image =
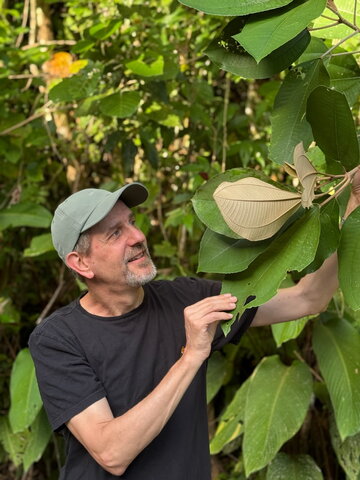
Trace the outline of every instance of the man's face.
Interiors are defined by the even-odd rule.
[[[103,220],[93,227],[90,232],[91,238],[91,243],[90,252],[87,257],[92,271],[95,275],[93,280],[115,286],[125,285],[133,287],[138,287],[143,285],[153,279],[156,274],[156,269],[150,257],[145,236],[135,225],[133,212],[122,202],[118,201],[110,212]]]

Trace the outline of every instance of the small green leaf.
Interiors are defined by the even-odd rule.
[[[0,210],[0,231],[4,230],[10,227],[19,227],[24,226],[29,227],[48,228],[50,225],[52,217],[51,213],[41,205],[23,202],[13,205],[7,209]]]
[[[326,0],[295,0],[288,5],[280,9],[260,13],[248,17],[245,25],[241,32],[233,36],[258,63],[273,51],[281,46],[293,38],[307,27],[310,22],[321,14],[326,5]]]
[[[31,426],[31,430],[29,438],[28,443],[25,450],[23,460],[24,470],[27,471],[32,464],[40,459],[50,439],[52,432],[47,416],[44,409],[42,408],[35,419]]]
[[[227,367],[228,363],[227,360],[221,352],[215,351],[209,359],[207,369],[207,404],[211,401],[220,389],[227,374]]]
[[[10,397],[11,403],[9,413],[9,419],[13,433],[21,432],[31,425],[41,408],[42,403],[35,374],[35,368],[28,348],[20,351],[16,358],[12,369],[10,381]]]
[[[126,92],[119,92],[115,93],[103,98],[99,102],[99,106],[100,110],[104,115],[113,116],[120,118],[128,117],[135,113],[139,105],[141,97],[139,92],[131,91]]]
[[[292,163],[294,149],[297,144],[302,141],[306,150],[312,140],[312,133],[311,128],[305,117],[307,99],[312,91],[319,85],[329,84],[329,76],[321,60],[317,59],[293,68],[287,75],[279,90],[275,100],[271,121],[272,127],[272,136],[269,154],[273,161],[282,164],[286,162]]]
[[[306,116],[311,125],[315,141],[325,154],[330,173],[343,173],[344,168],[347,172],[359,164],[359,146],[353,118],[349,105],[344,94],[323,86],[318,86],[310,95],[308,99]]]
[[[244,26],[244,20],[241,16],[231,21],[218,37],[213,40],[205,51],[205,54],[220,68],[231,73],[247,78],[252,78],[257,79],[268,78],[290,66],[303,52],[306,48],[310,40],[310,33],[305,29],[294,38],[272,52],[258,63],[256,61],[239,43],[234,40],[233,36],[239,33]]]
[[[310,371],[307,365],[296,360],[289,368],[281,363],[278,356],[271,356],[263,359],[252,375],[247,396],[245,415],[243,449],[245,471],[247,476],[267,465],[275,456],[278,451],[285,442],[295,435],[304,421],[311,398],[312,392],[312,379]]]
[[[268,247],[270,241],[253,242],[243,239],[233,239],[216,233],[207,228],[201,240],[199,254],[199,260],[198,271],[204,272],[224,274],[236,273],[242,271],[248,267],[250,263]]]
[[[360,208],[358,208],[352,212],[346,220],[341,231],[340,243],[338,251],[339,265],[339,281],[346,303],[354,310],[360,310],[360,271],[359,267],[360,263],[360,245],[359,241],[360,229]]]
[[[25,451],[28,441],[29,432],[27,431],[22,432],[14,434],[11,430],[11,428],[7,417],[3,416],[0,419],[0,440],[4,449],[5,450],[16,467],[20,466],[23,460],[24,451]]]
[[[320,469],[311,456],[307,455],[289,455],[280,451],[269,465],[267,471],[266,480],[323,480],[323,476]]]
[[[201,11],[208,14],[214,15],[229,16],[246,15],[257,12],[262,11],[279,8],[290,3],[293,0],[257,0],[255,3],[254,0],[223,0],[220,2],[217,0],[178,0],[183,4],[187,6]]]
[[[334,409],[337,427],[342,441],[347,437],[360,432],[360,335],[350,323],[343,319],[335,318],[324,323],[319,321],[315,325],[313,337],[313,346],[318,362],[321,373],[325,381],[331,400]]]
[[[298,337],[303,330],[306,325],[308,321],[311,317],[304,317],[304,318],[291,321],[287,322],[283,322],[271,325],[272,333],[277,347],[280,347],[284,343],[290,340]]]
[[[162,75],[164,71],[164,58],[161,54],[154,60],[150,63],[146,63],[143,61],[144,55],[143,53],[137,60],[129,61],[131,62],[126,63],[126,67],[134,73],[134,74],[145,77],[152,77]]]
[[[275,239],[265,251],[251,263],[248,269],[237,274],[225,276],[222,286],[222,293],[230,293],[238,297],[236,312],[242,313],[248,307],[261,305],[274,296],[288,272],[293,270],[302,271],[313,259],[317,249],[320,232],[319,209],[314,207],[295,222],[281,235]],[[235,320],[234,318],[228,322],[223,322],[222,327],[226,335],[231,325]],[[253,295],[257,297],[245,307],[245,302],[248,297]]]
[[[77,74],[67,78],[64,78],[61,82],[56,84],[49,92],[49,99],[55,102],[71,102],[92,96],[98,90],[101,73],[100,69],[93,66],[89,66]]]
[[[41,235],[32,238],[30,246],[24,250],[24,257],[35,257],[41,255],[50,251],[54,251],[54,247],[52,242],[52,238],[50,233]]]
[[[210,443],[210,454],[213,455],[218,454],[224,447],[226,445],[243,433],[242,425],[236,417],[226,422],[220,422],[215,434],[213,438]]]

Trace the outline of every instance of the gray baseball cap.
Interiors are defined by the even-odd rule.
[[[72,252],[81,234],[102,220],[109,213],[116,203],[120,199],[130,208],[140,204],[146,200],[148,196],[148,192],[145,186],[138,182],[133,182],[122,187],[115,192],[111,192],[101,189],[90,188],[78,191],[70,196],[63,202],[59,205],[55,211],[51,226],[52,239],[54,246],[60,257],[64,262],[68,253]]]

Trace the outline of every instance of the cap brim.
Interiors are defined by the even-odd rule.
[[[112,209],[118,200],[122,201],[130,208],[134,207],[144,202],[148,196],[148,191],[145,186],[138,182],[134,182],[124,186],[118,190],[112,193],[101,201],[93,211],[84,224],[81,230],[82,233],[98,223],[107,216],[107,215]]]

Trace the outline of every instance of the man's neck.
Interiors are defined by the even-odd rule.
[[[80,304],[85,310],[94,315],[106,317],[110,317],[123,315],[135,309],[142,303],[144,296],[144,291],[142,287],[128,287],[120,291],[112,291],[107,288],[106,293],[101,289],[93,289],[89,287],[88,293],[80,299]]]

